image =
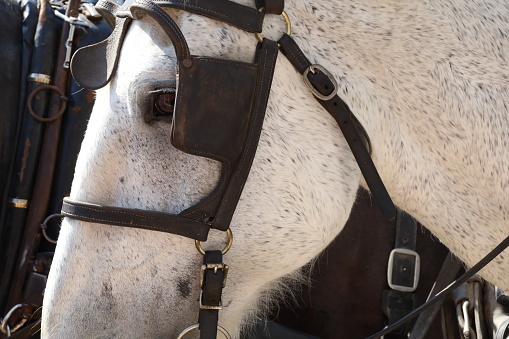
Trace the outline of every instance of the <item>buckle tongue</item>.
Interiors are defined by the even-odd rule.
[[[337,94],[338,90],[338,85],[332,74],[326,69],[322,66],[318,64],[312,64],[304,71],[303,76],[303,80],[314,96],[321,100],[326,101],[330,100]],[[319,89],[314,86],[309,79],[308,75],[311,71],[311,73],[315,74],[317,70],[318,70],[327,76],[328,80],[332,83],[333,87],[334,87],[331,93],[327,95],[322,94]]]
[[[389,257],[387,275],[388,285],[394,290],[404,292],[411,292],[415,291],[418,285],[420,270],[420,257],[418,253],[412,250],[401,248],[397,248],[392,250]]]

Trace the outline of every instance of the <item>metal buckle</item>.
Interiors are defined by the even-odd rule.
[[[388,283],[390,287],[394,290],[404,292],[411,292],[415,291],[418,285],[419,278],[420,272],[420,257],[418,253],[412,250],[400,248],[396,248],[391,251],[388,262],[387,277]],[[392,277],[393,277],[394,263],[396,256],[410,256],[414,258],[414,273],[413,282],[412,286],[398,285],[394,283]]]
[[[226,286],[227,278],[229,267],[228,265],[222,264],[210,264],[206,265],[202,265],[201,267],[200,278],[200,288],[203,288],[205,276],[206,269],[210,269],[214,270],[214,273],[217,273],[217,270],[220,269],[224,271],[223,284],[223,288]]]
[[[215,310],[221,310],[223,309],[222,304],[222,300],[219,301],[219,305],[215,306],[216,305],[205,305],[202,303],[203,291],[201,291],[200,294],[199,303],[199,307],[200,309]]]
[[[303,75],[303,79],[306,85],[310,90],[314,96],[321,100],[326,101],[330,100],[337,94],[338,90],[338,85],[332,74],[326,69],[322,66],[318,64],[312,64],[304,71]],[[320,71],[326,75],[333,85],[334,89],[329,95],[324,95],[320,93],[318,89],[316,89],[310,81],[308,77],[309,72],[315,74],[316,70]]]

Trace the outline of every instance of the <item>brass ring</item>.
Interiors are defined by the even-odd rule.
[[[232,232],[230,228],[229,227],[226,231],[227,237],[227,243],[221,252],[223,255],[227,253],[231,247],[233,242],[233,237]],[[197,240],[195,240],[195,244],[198,251],[203,255],[205,255],[205,249],[204,251],[201,245],[201,241]]]
[[[291,35],[291,22],[288,15],[287,15],[285,11],[282,11],[281,15],[283,18],[285,22],[286,26],[286,33],[287,35]],[[259,42],[263,42],[263,38],[261,34],[261,33],[256,32],[255,34]],[[263,12],[264,11],[264,7],[262,7],[258,10],[261,12]]]
[[[35,119],[40,122],[52,122],[56,120],[62,116],[66,108],[66,103],[68,100],[68,98],[64,96],[64,94],[61,89],[56,86],[52,85],[42,85],[33,90],[30,94],[28,99],[27,106],[29,112],[31,116]],[[61,107],[58,113],[51,117],[46,118],[40,117],[35,113],[32,106],[32,102],[35,94],[44,89],[48,89],[53,90],[60,95],[59,99],[62,103]]]

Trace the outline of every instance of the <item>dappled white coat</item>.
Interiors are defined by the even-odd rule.
[[[509,140],[509,2],[493,0],[358,0],[352,1],[288,0],[285,7],[293,23],[293,37],[312,61],[327,67],[339,81],[341,95],[364,126],[373,143],[373,159],[395,203],[413,215],[470,266],[509,234],[508,220]],[[313,260],[341,230],[349,215],[362,177],[336,123],[317,103],[285,56],[279,55],[260,143],[247,184],[232,223],[235,244],[223,260],[231,267],[223,298],[224,310],[220,312],[220,324],[237,336],[243,323],[274,296],[270,289],[285,290],[289,280],[279,279],[288,273],[298,280],[298,268]],[[202,259],[191,240],[170,234],[64,220],[44,300],[42,333],[45,338],[174,338],[184,328],[197,321],[199,272]],[[97,101],[79,158],[71,197],[88,202],[177,213],[198,201],[214,187],[220,170],[216,162],[178,152],[170,145],[169,123],[144,124],[143,113],[150,109],[149,90],[172,87],[175,79],[174,50],[160,28],[147,17],[133,24],[124,43],[116,79],[97,93]],[[252,35],[201,16],[178,12],[176,16],[193,53],[252,62],[256,38]],[[482,272],[486,278],[509,291],[509,263],[506,252]],[[264,34],[277,36],[282,27],[280,17],[268,16]],[[212,230],[209,248],[222,248],[223,234]]]

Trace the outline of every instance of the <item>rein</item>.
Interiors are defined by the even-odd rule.
[[[383,215],[392,220],[396,215],[396,209],[375,167],[365,144],[366,134],[345,102],[337,95],[338,87],[332,75],[321,65],[311,63],[290,35],[290,24],[285,12],[283,0],[260,0],[256,2],[258,10],[224,0],[129,0],[121,7],[107,0],[101,0],[97,5],[99,10],[114,29],[113,33],[103,42],[79,49],[73,57],[71,68],[76,81],[87,89],[97,89],[106,85],[115,74],[122,44],[131,22],[148,15],[161,26],[174,45],[177,57],[177,88],[171,136],[172,145],[183,152],[218,160],[222,165],[221,176],[218,184],[211,194],[195,205],[178,214],[98,205],[65,198],[62,209],[64,216],[82,221],[166,232],[194,239],[198,249],[204,256],[200,277],[199,322],[183,330],[178,338],[195,329],[200,329],[200,339],[216,338],[218,330],[230,339],[226,330],[218,325],[218,311],[222,308],[221,296],[229,268],[222,261],[233,241],[230,223],[249,173],[258,145],[279,47],[300,74],[317,101],[330,113],[340,128]],[[175,22],[162,8],[165,7],[179,9],[206,16],[254,33],[261,33],[264,16],[268,14],[283,15],[288,26],[287,31],[277,42],[259,37],[254,63],[246,63],[191,54],[184,36]],[[224,250],[202,251],[200,242],[205,241],[211,228],[227,232],[228,240]],[[392,326],[370,338],[374,338],[389,332],[442,298],[451,289],[469,277],[462,278],[424,305]],[[508,246],[509,238],[501,243],[490,255],[466,273],[473,274]],[[227,89],[226,94],[217,92],[218,84]],[[208,127],[212,124],[218,127],[212,133]],[[198,90],[205,95],[196,100]]]

